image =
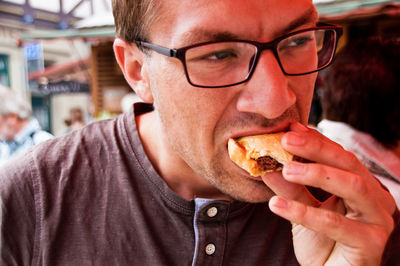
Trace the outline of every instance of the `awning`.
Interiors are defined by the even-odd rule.
[[[115,36],[115,26],[109,27],[100,27],[92,28],[78,29],[56,30],[50,30],[37,33],[32,33],[22,34],[20,37],[21,41],[28,41],[38,39],[46,39],[69,38],[75,38],[98,39],[108,39],[113,40]]]
[[[396,16],[400,16],[400,0],[345,0],[323,1],[314,1],[321,20],[332,20],[330,21],[356,18],[361,17],[372,17],[380,15]],[[78,29],[56,30],[51,30],[38,33],[28,33],[20,36],[21,41],[27,41],[37,39],[73,38],[100,39],[114,40],[115,34],[115,27],[112,25],[99,26]],[[84,23],[80,26],[96,25],[100,22],[97,20],[93,19]],[[110,24],[109,18],[105,24]]]
[[[391,1],[385,0],[336,0],[334,1],[315,3],[318,10],[321,20],[338,20],[355,18],[360,17],[371,17],[381,15],[396,16],[400,16],[400,0]]]
[[[31,80],[37,79],[43,77],[51,78],[53,77],[62,76],[66,74],[67,72],[71,72],[84,71],[88,69],[89,65],[90,57],[83,59],[66,63],[53,65],[44,69],[43,71],[39,71],[33,72],[29,74],[28,79]]]

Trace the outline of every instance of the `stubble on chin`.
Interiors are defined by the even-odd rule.
[[[215,187],[224,194],[227,195],[233,199],[245,202],[258,203],[267,201],[275,194],[261,181],[255,180],[250,178],[245,174],[239,171],[233,171],[225,166],[223,157],[225,152],[225,149],[220,149],[212,159],[208,168],[203,170],[201,175],[204,178]]]

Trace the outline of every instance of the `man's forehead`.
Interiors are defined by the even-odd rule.
[[[205,28],[200,25],[192,29],[183,33],[180,37],[180,41],[189,45],[190,44],[196,43],[204,41],[209,41],[230,40],[249,39],[249,36],[243,36],[239,34],[235,34],[234,31],[226,31],[218,29],[216,30],[210,30],[209,28]],[[312,7],[296,18],[288,19],[288,24],[278,25],[274,31],[269,34],[275,38],[289,33],[303,26],[315,26],[318,20],[318,15],[315,9]]]
[[[284,0],[277,1],[275,0],[267,1],[252,0],[246,1],[233,1],[221,0],[214,2],[198,0],[195,5],[187,9],[184,3],[176,10],[172,10],[164,14],[175,18],[171,18],[172,23],[164,23],[170,28],[164,28],[164,32],[171,32],[171,37],[175,39],[169,45],[181,46],[188,45],[204,41],[227,39],[245,39],[262,40],[265,38],[277,37],[299,28],[300,27],[313,26],[317,23],[318,17],[316,10],[310,0],[298,0],[294,1]]]

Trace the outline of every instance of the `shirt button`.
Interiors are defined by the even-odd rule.
[[[216,248],[214,244],[211,243],[209,244],[205,247],[205,251],[207,255],[213,255],[215,252]]]
[[[211,218],[216,216],[218,212],[218,209],[216,207],[212,207],[207,210],[207,215]]]

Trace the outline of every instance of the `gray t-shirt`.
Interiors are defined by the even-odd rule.
[[[135,110],[111,120],[96,122],[80,130],[40,145],[25,155],[4,165],[0,170],[1,222],[1,265],[217,265],[298,265],[293,252],[290,223],[270,212],[266,204],[253,204],[201,199],[189,201],[181,198],[170,189],[155,170],[146,156],[136,128],[134,114],[150,111],[150,105],[135,105]],[[387,265],[398,265],[400,261],[399,229],[387,253],[394,260]]]

